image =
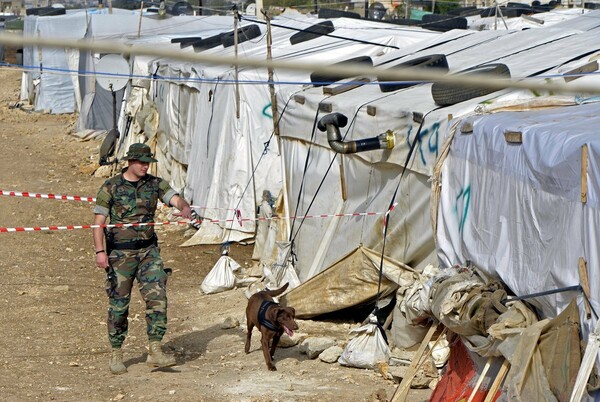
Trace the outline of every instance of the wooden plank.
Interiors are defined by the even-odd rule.
[[[472,402],[483,381],[483,380],[493,361],[494,357],[490,356],[487,360],[485,365],[481,373],[480,374],[475,386],[472,391],[467,402]]]
[[[589,304],[590,296],[590,290],[589,281],[587,273],[586,262],[583,257],[579,257],[579,262],[578,266],[579,272],[580,285],[584,294],[585,294],[584,303],[586,314],[588,321],[591,317],[591,308]]]
[[[510,366],[509,360],[504,360],[504,361],[497,374],[484,400],[484,402],[492,402],[506,375]]]
[[[328,95],[335,95],[340,94],[346,92],[363,85],[366,83],[370,82],[370,79],[366,77],[360,77],[358,78],[352,78],[348,80],[337,82],[335,84],[331,84],[323,87],[323,94]]]
[[[320,103],[319,106],[319,111],[327,113],[331,113],[332,111],[332,104],[330,103]]]
[[[512,131],[508,131],[508,130],[504,132],[504,134],[506,142],[511,143],[521,144],[522,142],[522,132]]]
[[[588,160],[588,149],[587,144],[584,144],[582,148],[581,163],[581,202],[585,204],[587,201],[587,182]]]
[[[598,320],[595,327],[594,332],[589,335],[586,349],[580,365],[580,367],[571,396],[570,402],[581,402],[583,396],[586,391],[588,380],[596,360],[600,345],[600,320]]]
[[[437,329],[437,325],[432,325],[425,336],[410,365],[406,375],[396,389],[390,401],[390,402],[405,401],[410,389],[410,385],[420,366],[420,361],[430,341]],[[445,327],[438,339],[439,340],[446,330]],[[428,352],[425,356],[429,356]]]
[[[566,76],[562,78],[564,78],[565,82],[569,82],[581,77],[583,75],[576,75],[579,74],[584,74],[594,72],[598,70],[599,65],[597,60],[595,60],[582,66],[569,71],[563,74]]]

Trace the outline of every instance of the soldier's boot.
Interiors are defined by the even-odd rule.
[[[123,353],[121,348],[113,348],[111,357],[109,365],[109,368],[112,374],[118,375],[126,373],[127,369],[123,363]]]
[[[162,350],[160,341],[151,341],[149,344],[149,351],[148,356],[146,362],[148,366],[155,367],[168,367],[176,365],[176,360],[174,356],[165,354]]]

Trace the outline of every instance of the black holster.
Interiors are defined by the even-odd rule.
[[[113,234],[105,228],[104,229],[105,241],[106,245],[105,245],[107,256],[110,256],[111,252],[115,249],[114,246],[114,234]]]

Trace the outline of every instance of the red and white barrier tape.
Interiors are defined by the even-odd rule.
[[[74,196],[66,195],[44,194],[38,193],[22,192],[3,190],[0,189],[0,195],[18,197],[23,197],[43,199],[69,200],[74,201],[83,201],[92,203],[96,201],[95,197]],[[228,208],[210,207],[205,207],[192,205],[189,207],[204,210],[218,210],[235,211],[236,216],[241,216],[241,213],[239,209]],[[159,202],[160,205],[165,205],[161,202]]]
[[[80,201],[95,202],[95,198],[93,197],[71,196],[65,195],[45,194],[24,192],[10,191],[4,190],[0,190],[0,195],[18,197],[24,197],[46,199],[69,200]]]
[[[108,228],[122,228],[127,227],[150,226],[173,225],[188,224],[193,222],[187,221],[167,221],[163,222],[152,222],[142,223],[120,224],[90,225],[75,225],[57,226],[35,227],[11,227],[13,228],[0,227],[0,233],[19,232],[44,231],[70,230],[81,229]],[[365,212],[361,213],[333,214],[303,215],[305,216],[290,217],[290,219],[299,219],[341,217],[349,217],[372,216],[384,215],[388,212]],[[221,220],[217,219],[207,219],[199,220],[198,222],[206,221],[213,223],[228,223],[236,221],[242,222],[259,221],[265,221],[281,219],[286,219],[282,217],[274,217],[268,218],[261,217],[257,218],[252,218],[230,219]]]

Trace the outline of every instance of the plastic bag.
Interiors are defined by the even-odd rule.
[[[358,335],[352,338],[337,361],[343,365],[361,368],[374,369],[378,363],[387,363],[389,359],[390,349],[376,323],[378,319],[372,314],[369,318],[370,322],[358,328],[351,330],[350,333],[357,333]]]
[[[232,289],[235,285],[236,277],[233,272],[240,268],[239,264],[227,255],[222,255],[215,265],[204,279],[201,285],[201,289],[203,293],[208,294],[216,293]]]

